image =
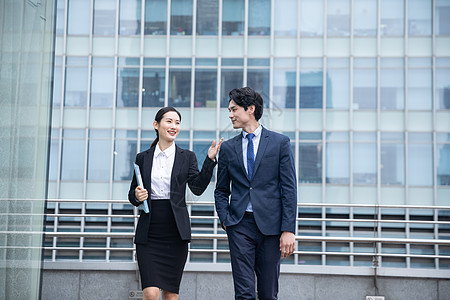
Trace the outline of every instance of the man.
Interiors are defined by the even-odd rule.
[[[231,90],[229,94],[229,117],[235,129],[239,128],[243,130],[241,134],[223,143],[219,153],[218,166],[218,177],[215,192],[215,204],[220,221],[228,236],[235,293],[235,299],[255,299],[255,274],[256,272],[258,299],[277,299],[280,259],[287,257],[295,250],[295,233],[297,206],[297,186],[293,156],[288,137],[265,129],[258,122],[263,112],[263,100],[259,93],[248,87]]]

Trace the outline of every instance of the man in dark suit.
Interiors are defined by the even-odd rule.
[[[294,160],[288,137],[268,130],[261,126],[258,121],[262,117],[263,107],[263,100],[259,93],[248,87],[231,90],[229,94],[229,117],[235,129],[242,128],[242,133],[222,144],[219,154],[218,165],[218,175],[215,193],[216,208],[222,227],[227,231],[236,299],[255,299],[255,273],[257,278],[258,299],[277,299],[280,259],[287,257],[295,251],[295,232],[297,208],[297,186]]]

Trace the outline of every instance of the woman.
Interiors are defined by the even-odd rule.
[[[153,124],[157,137],[148,150],[136,155],[136,164],[140,166],[144,188],[137,185],[136,176],[133,176],[128,196],[130,203],[138,207],[147,198],[150,213],[141,212],[136,230],[135,239],[138,263],[140,271],[144,299],[159,299],[160,288],[164,299],[178,299],[179,287],[188,251],[188,243],[191,238],[190,222],[185,199],[186,183],[194,194],[201,195],[207,187],[211,179],[216,162],[215,158],[220,148],[222,138],[217,145],[213,141],[203,165],[201,172],[199,172],[196,156],[193,152],[179,148],[174,142],[180,131],[181,114],[174,107],[164,107],[157,112]]]

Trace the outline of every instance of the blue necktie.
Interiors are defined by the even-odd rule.
[[[248,139],[247,152],[247,170],[249,179],[251,180],[254,166],[254,151],[253,142],[252,140],[255,135],[252,133],[248,134],[247,134],[246,138]]]

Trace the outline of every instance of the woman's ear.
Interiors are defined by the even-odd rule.
[[[156,120],[153,122],[153,126],[155,130],[158,130],[159,129],[159,125],[157,121]]]

